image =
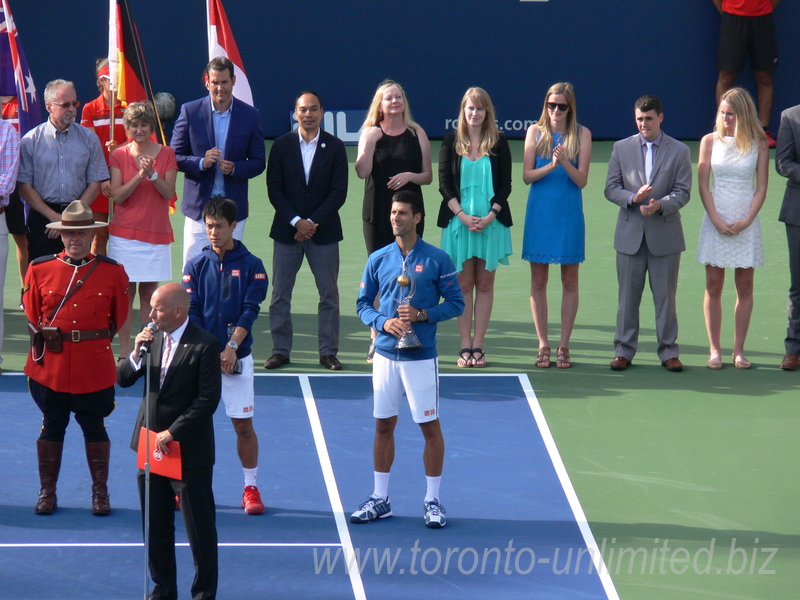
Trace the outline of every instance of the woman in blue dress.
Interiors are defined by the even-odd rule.
[[[557,368],[568,368],[572,366],[569,350],[569,343],[579,303],[578,283],[579,265],[585,258],[585,229],[582,205],[582,190],[587,183],[591,154],[591,132],[577,123],[575,93],[571,83],[554,83],[547,92],[539,121],[528,129],[524,148],[523,181],[530,185],[524,231],[522,258],[531,263],[531,288],[530,303],[539,346],[536,366],[542,368],[551,367],[551,351],[548,334],[547,284],[550,264],[560,264],[562,285],[561,321],[561,335],[557,353]]]
[[[511,155],[507,140],[496,124],[494,107],[488,94],[482,88],[472,87],[463,96],[456,130],[447,134],[442,142],[439,163],[440,191],[443,197],[437,222],[442,229],[442,247],[451,257],[458,271],[458,280],[465,299],[465,309],[458,321],[462,347],[457,362],[457,366],[482,368],[487,365],[484,350],[484,341],[492,310],[495,273],[499,264],[509,265],[507,257],[512,253],[510,231],[512,220],[508,200],[511,189]]]

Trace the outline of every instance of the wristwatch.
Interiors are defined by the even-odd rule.
[[[428,319],[427,311],[424,309],[419,309],[416,316],[416,320],[419,321],[427,321]]]
[[[239,344],[233,340],[229,340],[226,345],[234,350],[237,350],[239,346]]]
[[[153,174],[147,177],[148,181],[149,181],[153,182],[157,180],[159,175],[158,174],[154,169]]]

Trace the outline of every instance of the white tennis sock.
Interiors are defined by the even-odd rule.
[[[244,468],[243,469],[245,483],[245,487],[250,486],[256,486],[257,473],[258,469],[257,467],[252,469]]]
[[[441,480],[441,476],[435,477],[426,476],[427,486],[427,491],[425,501],[430,501],[434,499],[438,500],[439,496],[439,492]]]
[[[380,472],[374,471],[374,489],[373,496],[384,500],[388,499],[388,491],[390,472]]]

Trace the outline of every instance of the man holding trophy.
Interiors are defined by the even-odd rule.
[[[378,331],[373,368],[374,414],[376,425],[374,445],[374,492],[350,517],[351,523],[366,523],[393,515],[388,495],[389,476],[394,457],[394,433],[403,392],[407,395],[414,421],[420,425],[425,441],[423,459],[427,482],[427,491],[424,503],[425,526],[441,529],[446,523],[445,511],[438,498],[444,457],[444,442],[439,420],[438,373],[438,355],[436,345],[436,323],[459,316],[464,310],[464,301],[457,278],[456,269],[447,253],[423,241],[416,233],[416,226],[422,218],[422,198],[414,192],[401,191],[394,194],[391,212],[391,222],[396,242],[373,253],[369,258],[363,274],[357,301],[357,311],[363,322]],[[379,309],[373,306],[377,295],[380,301]]]

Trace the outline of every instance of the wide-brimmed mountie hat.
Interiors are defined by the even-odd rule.
[[[61,221],[47,224],[46,228],[51,229],[64,230],[93,229],[101,227],[106,227],[108,224],[104,222],[94,220],[91,208],[82,201],[77,200],[70,203],[67,208],[63,211]]]

